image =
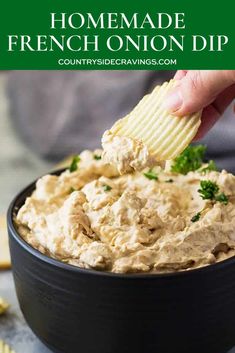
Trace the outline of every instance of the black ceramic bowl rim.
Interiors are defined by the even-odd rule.
[[[48,264],[64,270],[81,274],[116,278],[127,279],[142,278],[140,279],[155,278],[164,278],[181,277],[185,277],[194,275],[198,274],[202,272],[208,272],[216,270],[221,270],[225,268],[230,265],[235,265],[235,255],[229,258],[221,261],[214,264],[210,264],[203,267],[176,272],[162,273],[147,273],[143,272],[139,273],[115,273],[106,271],[102,271],[82,268],[74,265],[68,264],[56,259],[46,255],[42,253],[38,250],[34,248],[24,240],[18,232],[14,224],[14,220],[13,220],[16,209],[17,202],[21,195],[27,193],[28,189],[31,189],[36,182],[39,178],[35,180],[18,193],[12,201],[8,209],[7,214],[7,223],[12,236],[13,236],[15,241],[26,251],[40,260]],[[64,169],[60,169],[55,171],[49,173],[57,175],[64,171]]]

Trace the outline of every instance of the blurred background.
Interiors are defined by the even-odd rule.
[[[50,170],[59,161],[70,154],[78,153],[82,150],[88,148],[93,149],[100,146],[100,138],[104,130],[110,127],[116,119],[123,117],[134,107],[141,97],[158,84],[173,77],[174,72],[170,71],[11,71],[0,73],[0,163],[1,167],[0,180],[0,213],[5,212],[8,205],[13,196],[25,185],[40,175]],[[215,159],[220,167],[235,172],[235,121],[231,106],[220,121],[202,142],[208,145],[208,158]]]

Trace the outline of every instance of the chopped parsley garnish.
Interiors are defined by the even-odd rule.
[[[103,188],[105,192],[109,191],[113,188],[112,187],[106,184],[102,186],[104,187]]]
[[[209,180],[202,180],[200,183],[200,188],[198,191],[203,200],[207,199],[220,202],[226,205],[227,205],[228,201],[228,197],[223,193],[219,193],[219,188],[217,184],[216,183]]]
[[[169,179],[164,182],[168,183],[173,183],[175,181],[173,179]]]
[[[101,158],[101,155],[94,154],[94,159],[97,160],[101,160],[102,156]]]
[[[215,200],[220,202],[226,205],[228,204],[228,198],[224,193],[220,193],[220,194],[215,196]]]
[[[158,176],[151,168],[148,172],[144,173],[144,176],[151,180],[158,180]]]
[[[77,190],[73,187],[71,187],[69,191],[71,193]]]
[[[214,161],[212,160],[210,160],[207,166],[201,169],[200,168],[200,172],[203,174],[207,174],[205,173],[212,171],[217,171],[218,169]]]
[[[189,146],[176,158],[175,159],[171,168],[172,173],[173,172],[178,173],[185,175],[190,171],[194,171],[198,169],[202,166],[204,155],[205,155],[206,147],[202,145],[198,145],[196,146]]]
[[[209,180],[202,180],[200,183],[200,188],[198,191],[202,199],[208,199],[213,200],[215,199],[215,195],[218,193],[219,189],[218,185],[216,183]]]
[[[200,219],[201,215],[201,212],[196,213],[191,219],[191,222],[196,222]]]
[[[75,155],[73,158],[73,159],[69,168],[69,171],[72,172],[76,171],[78,168],[78,163],[79,163],[81,159],[79,155]]]

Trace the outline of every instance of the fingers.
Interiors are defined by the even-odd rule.
[[[176,115],[180,116],[193,113],[202,109],[207,106],[214,101],[217,96],[228,87],[235,83],[235,71],[221,70],[207,70],[203,71],[199,70],[191,71],[183,71],[177,72],[176,76],[179,80],[177,85],[172,92],[170,92],[168,97],[165,103],[165,107],[172,113]]]
[[[235,84],[225,90],[208,106],[203,109],[202,116],[202,122],[195,138],[193,139],[196,140],[201,139],[213,126],[221,116],[230,103],[232,102],[235,96]]]
[[[174,78],[174,79],[179,80],[180,80],[187,74],[187,70],[178,70],[175,75]]]
[[[233,84],[233,85],[224,90],[216,99],[212,104],[216,109],[219,114],[222,115],[225,110],[235,97],[235,84]]]
[[[200,140],[200,139],[204,137],[204,136],[214,125],[219,119],[220,117],[220,115],[214,107],[213,105],[208,105],[210,106],[205,107],[202,113],[202,121],[198,131],[195,137],[194,136],[194,141]]]

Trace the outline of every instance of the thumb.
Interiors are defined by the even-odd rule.
[[[202,109],[207,106],[214,101],[217,96],[228,87],[235,82],[235,71],[223,70],[207,70],[203,71],[199,70],[189,71],[182,79],[178,81],[177,85],[169,94],[164,104],[167,110],[176,115],[180,116],[193,113]]]

